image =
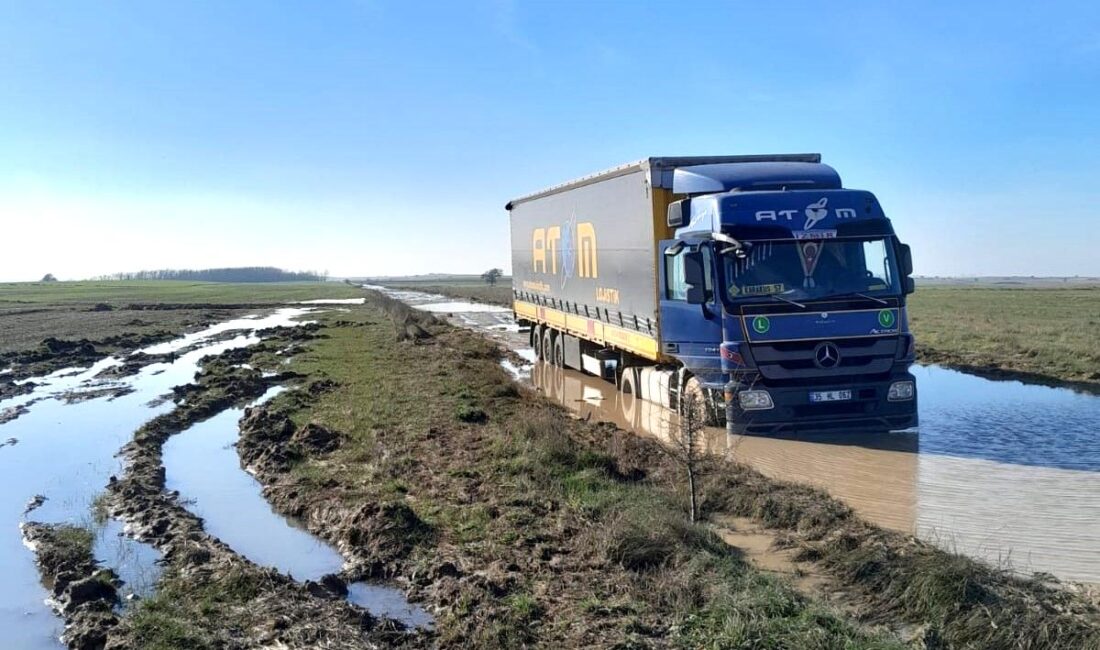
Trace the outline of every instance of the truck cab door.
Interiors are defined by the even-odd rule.
[[[662,353],[677,358],[695,374],[704,379],[720,370],[719,347],[722,341],[722,308],[715,289],[716,279],[713,249],[706,245],[677,247],[676,240],[660,241],[659,269],[660,283],[660,336]]]

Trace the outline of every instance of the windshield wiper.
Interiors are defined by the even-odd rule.
[[[886,300],[858,292],[848,292],[845,293],[824,297],[824,299],[833,299],[854,296],[874,301],[882,305],[889,305],[890,303]]]
[[[803,304],[795,301],[781,296],[776,294],[769,294],[768,297],[774,299],[782,301],[791,304],[800,308],[800,309],[804,309],[807,307]]]

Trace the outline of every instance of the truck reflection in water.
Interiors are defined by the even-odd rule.
[[[915,368],[922,390],[921,433],[865,434],[803,434],[780,437],[730,436],[721,428],[708,429],[708,448],[751,466],[772,478],[818,486],[849,505],[864,518],[884,527],[918,535],[948,549],[1009,565],[1020,571],[1044,571],[1068,580],[1100,583],[1100,442],[1096,437],[1100,413],[1100,398],[1015,382],[996,382],[933,366]],[[589,416],[659,440],[667,440],[678,416],[667,409],[619,392],[612,384],[587,375],[538,363],[530,373],[534,386],[581,417]]]
[[[913,434],[801,434],[795,437],[730,436],[724,428],[707,427],[706,443],[709,450],[747,464],[772,478],[815,485],[844,501],[865,518],[885,527],[908,532],[914,530],[917,477],[917,436]],[[679,423],[676,412],[617,390],[614,385],[588,375],[541,363],[532,368],[532,383],[547,395],[580,416],[614,423],[622,428],[666,442]]]

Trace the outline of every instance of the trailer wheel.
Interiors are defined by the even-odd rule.
[[[540,325],[531,328],[530,343],[535,355],[536,359],[542,360],[544,358],[543,354],[542,337],[543,327]]]
[[[552,361],[555,366],[563,368],[565,367],[564,358],[564,343],[562,335],[554,336],[553,354]]]
[[[542,342],[541,347],[542,353],[541,360],[552,362],[553,360],[554,343],[557,338],[553,329],[549,327],[545,327],[542,336]]]

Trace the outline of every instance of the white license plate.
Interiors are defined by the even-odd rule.
[[[844,401],[852,399],[852,390],[835,390],[833,391],[813,391],[809,393],[810,402],[814,403],[825,402]]]

